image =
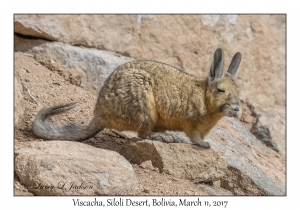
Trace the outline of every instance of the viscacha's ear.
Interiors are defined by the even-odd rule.
[[[213,58],[210,70],[209,77],[209,81],[211,82],[219,80],[223,77],[224,73],[223,74],[224,62],[224,57],[222,49],[218,48],[215,52]]]
[[[228,73],[234,78],[235,78],[236,74],[240,64],[242,56],[240,52],[237,52],[233,57],[230,65],[227,72]]]

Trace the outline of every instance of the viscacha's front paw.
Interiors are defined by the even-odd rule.
[[[210,148],[211,147],[209,143],[207,142],[202,141],[201,143],[196,142],[198,143],[195,143],[193,144],[203,148]]]

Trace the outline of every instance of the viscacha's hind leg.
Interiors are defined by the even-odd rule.
[[[102,88],[99,94],[99,98],[96,106],[99,117],[105,123],[104,127],[115,129],[120,131],[129,130],[136,131],[141,139],[149,137],[157,119],[157,110],[152,88],[153,82],[150,75],[146,71],[134,69],[126,69],[126,71],[121,71],[121,70],[114,72],[107,84],[107,85]]]
[[[147,115],[149,116],[144,116],[141,118],[145,120],[141,120],[139,124],[138,125],[138,131],[137,129],[138,137],[139,137],[143,139],[149,139],[151,135],[154,124],[153,121],[150,116],[146,113],[140,113],[143,115]]]

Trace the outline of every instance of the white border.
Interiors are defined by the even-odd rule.
[[[129,0],[121,1],[84,1],[80,3],[69,1],[31,1],[11,1],[8,3],[1,3],[1,32],[0,34],[2,42],[1,59],[1,80],[0,84],[1,96],[1,130],[3,134],[1,141],[1,177],[0,182],[1,206],[6,207],[19,207],[23,208],[27,206],[31,209],[53,209],[53,207],[64,208],[64,207],[71,208],[73,201],[76,197],[14,197],[13,192],[13,93],[13,14],[16,13],[125,13],[147,13],[151,14],[158,13],[237,13],[287,13],[287,82],[287,99],[288,103],[287,110],[287,123],[288,127],[287,132],[287,170],[288,176],[287,197],[201,197],[201,199],[210,201],[217,200],[228,200],[230,205],[225,209],[258,208],[256,209],[270,208],[281,209],[291,207],[296,210],[298,198],[297,194],[298,190],[299,165],[298,161],[300,152],[298,152],[299,140],[297,129],[299,130],[299,119],[298,121],[300,103],[299,96],[299,63],[298,53],[299,43],[299,23],[300,17],[296,8],[299,8],[298,4],[278,1],[224,1],[219,0],[209,1],[159,1],[155,0],[142,2]],[[135,197],[133,199],[143,199],[146,197]],[[94,197],[86,197],[86,201],[90,200]],[[109,197],[101,197],[105,201]],[[147,199],[157,198],[159,197],[147,197]],[[125,207],[124,209],[132,209],[132,207]],[[84,199],[85,197],[79,197],[77,198]],[[159,209],[166,208],[161,206]]]

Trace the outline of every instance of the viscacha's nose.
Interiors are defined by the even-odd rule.
[[[239,112],[239,107],[234,107],[234,111],[237,112]]]

